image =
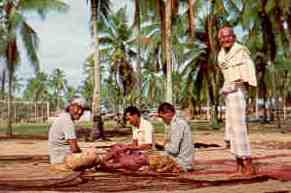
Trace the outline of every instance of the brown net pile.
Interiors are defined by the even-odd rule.
[[[13,190],[32,189],[40,187],[43,188],[73,186],[83,182],[82,178],[80,178],[82,172],[68,172],[56,173],[55,171],[51,171],[47,163],[35,163],[37,162],[28,163],[16,164],[11,162],[4,166],[2,162],[0,169],[0,184],[1,190]]]
[[[95,172],[91,171],[87,171],[83,173],[79,172],[55,173],[57,172],[49,170],[48,163],[39,162],[34,159],[29,163],[24,163],[20,164],[15,162],[10,162],[4,167],[4,162],[0,166],[0,190],[6,190],[23,191],[28,190],[41,191],[45,190],[47,191],[51,190],[68,192],[77,191],[111,192],[134,191],[142,192],[145,191],[169,191],[173,190],[182,191],[198,188],[209,187],[229,186],[241,184],[249,184],[263,182],[270,179],[284,181],[291,181],[291,166],[283,162],[279,164],[276,162],[271,163],[266,161],[272,159],[281,159],[291,155],[285,154],[275,155],[255,158],[257,171],[257,175],[248,177],[239,176],[235,177],[231,176],[235,168],[235,162],[232,160],[201,160],[195,162],[195,171],[181,174],[167,173],[156,173],[134,172],[123,170],[104,170]]]
[[[182,190],[190,190],[190,189],[206,187],[228,185],[245,184],[265,181],[269,179],[268,177],[264,176],[257,176],[252,178],[246,179],[241,179],[219,180],[215,181],[190,179],[181,177],[174,176],[156,175],[137,175],[126,173],[128,174],[110,174],[94,176],[87,176],[83,174],[81,178],[76,175],[71,175],[67,177],[61,181],[55,182],[50,184],[47,182],[39,180],[37,182],[33,182],[29,180],[23,180],[21,183],[16,181],[12,182],[15,184],[3,184],[3,182],[0,182],[0,186],[1,190],[12,190],[16,191],[21,190],[23,191],[28,190],[41,191],[45,190],[68,191],[81,191],[108,192],[138,191],[159,191]],[[32,185],[24,185],[24,183]]]

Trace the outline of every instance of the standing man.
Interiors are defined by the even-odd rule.
[[[224,84],[221,90],[222,94],[225,96],[226,112],[226,131],[225,140],[230,140],[230,144],[231,152],[236,156],[237,172],[244,175],[251,175],[255,173],[255,170],[252,162],[251,153],[251,149],[248,137],[246,123],[246,95],[247,87],[250,86],[256,87],[257,84],[254,64],[250,56],[249,50],[244,46],[236,42],[236,37],[232,28],[228,26],[225,26],[220,29],[218,33],[218,37],[221,47],[221,49],[218,55],[218,63],[224,77]]]
[[[48,148],[50,163],[57,169],[61,169],[61,168],[66,156],[73,153],[80,153],[81,150],[77,142],[77,140],[75,128],[74,121],[79,120],[83,113],[87,109],[85,100],[81,97],[75,97],[71,99],[71,100],[68,106],[66,107],[65,112],[61,113],[51,126],[49,130],[48,143]]]
[[[190,127],[186,121],[182,119],[176,117],[176,113],[175,108],[172,104],[166,103],[162,103],[158,109],[158,114],[159,116],[167,126],[169,139],[165,140],[161,143],[165,148],[165,153],[174,159],[182,169],[184,171],[188,171],[193,169],[192,163],[193,159],[194,147],[193,149],[192,133]]]

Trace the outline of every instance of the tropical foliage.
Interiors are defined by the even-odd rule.
[[[250,101],[263,99],[263,103],[273,105],[273,109],[284,109],[291,95],[290,83],[291,31],[291,0],[263,0],[259,1],[243,0],[143,0],[130,1],[135,9],[133,22],[130,22],[126,8],[115,10],[110,6],[118,1],[94,0],[89,0],[91,18],[92,50],[84,61],[84,82],[76,89],[68,87],[65,77],[60,68],[50,75],[38,73],[35,79],[31,79],[24,93],[24,97],[30,97],[36,100],[49,100],[55,107],[62,106],[62,97],[69,97],[77,93],[81,93],[91,102],[94,113],[100,115],[101,107],[105,106],[117,112],[121,111],[124,107],[130,104],[151,108],[156,106],[161,102],[167,100],[183,108],[187,108],[194,114],[200,111],[203,107],[208,106],[211,110],[213,127],[217,127],[218,119],[218,107],[224,104],[219,94],[219,90],[222,85],[223,80],[217,65],[217,55],[219,48],[217,37],[218,29],[224,25],[233,25],[236,32],[238,41],[247,45],[256,64],[257,77],[259,84],[256,89],[251,88],[249,97]],[[8,0],[1,3],[0,15],[2,23],[0,30],[0,54],[5,60],[6,70],[2,77],[8,76],[8,82],[12,81],[12,76],[20,63],[19,58],[19,52],[16,42],[18,38],[22,37],[29,60],[37,72],[39,63],[36,52],[38,43],[36,34],[26,22],[22,14],[24,10],[36,11],[42,15],[52,8],[65,9],[64,5],[55,0],[42,4],[37,1],[18,1]],[[280,114],[275,114],[270,117],[265,112],[264,120],[280,119]],[[12,96],[12,83],[7,93],[1,83],[2,93]]]
[[[38,1],[28,0],[6,0],[1,3],[1,27],[0,25],[1,40],[0,57],[4,60],[6,71],[3,72],[8,74],[8,111],[9,117],[7,134],[12,135],[12,128],[10,116],[10,102],[12,98],[12,91],[13,80],[14,74],[17,68],[21,64],[20,57],[20,53],[19,46],[17,41],[22,41],[28,60],[36,72],[38,71],[39,67],[39,62],[37,54],[38,42],[38,38],[36,33],[30,25],[26,22],[25,13],[33,11],[37,13],[43,18],[48,11],[53,10],[63,11],[67,8],[65,4],[58,0],[42,0]],[[5,81],[3,79],[2,89],[4,91],[4,85]]]

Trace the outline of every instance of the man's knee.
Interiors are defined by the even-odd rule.
[[[73,170],[79,170],[93,167],[100,163],[102,161],[98,155],[97,154],[95,149],[90,149],[81,153],[73,154],[68,155],[65,159],[65,163],[67,167],[71,168]]]

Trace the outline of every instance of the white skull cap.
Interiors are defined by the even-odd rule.
[[[89,108],[88,107],[86,103],[86,100],[82,97],[78,97],[80,96],[76,97],[73,97],[70,103],[71,104],[76,104],[80,106],[85,109]]]

